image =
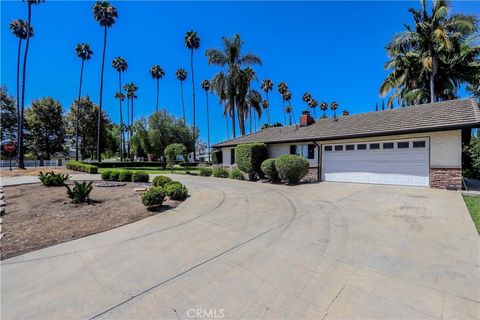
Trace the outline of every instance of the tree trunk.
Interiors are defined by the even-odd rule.
[[[102,57],[101,72],[100,87],[99,106],[98,110],[97,129],[97,145],[96,147],[97,159],[100,163],[101,161],[101,149],[100,147],[101,143],[100,138],[101,140],[101,133],[102,105],[103,86],[104,70],[104,66],[106,49],[107,39],[107,26],[105,26],[104,29],[104,35],[103,50]]]
[[[436,102],[435,92],[434,83],[435,78],[437,71],[437,64],[436,59],[435,59],[432,54],[432,68],[430,76],[430,95],[431,101],[429,102],[433,103]]]
[[[181,95],[182,107],[183,119],[185,125],[186,123],[185,111],[184,102],[183,85],[183,81],[180,81],[181,85]]]
[[[268,107],[267,105],[267,110],[268,124],[270,124],[270,106],[269,101],[268,90],[266,93],[267,103]]]
[[[240,111],[240,108],[237,108],[237,114],[238,120],[240,131],[241,136],[245,135],[245,118],[243,112]]]
[[[233,138],[236,138],[236,132],[235,115],[235,105],[234,101],[231,101],[230,104],[230,108],[229,112],[231,112],[232,122],[232,126]]]
[[[193,124],[194,130],[196,127],[196,108],[195,89],[194,73],[193,58],[193,54],[194,50],[192,47],[191,52],[191,66],[192,78],[191,76],[192,82],[192,96],[193,102],[192,100],[193,112]],[[194,146],[193,151],[193,160],[195,163],[196,159],[196,149]]]
[[[156,112],[158,112],[159,95],[159,80],[161,80],[157,78],[157,87],[156,102]]]
[[[128,153],[129,159],[130,159],[134,158],[131,156],[131,138],[133,134],[133,126],[134,120],[133,122],[134,116],[134,97],[132,97],[131,102],[131,110],[130,108],[131,114],[130,119],[129,134]]]
[[[316,109],[317,108],[313,108],[314,112],[314,114],[315,120],[317,120]]]
[[[252,127],[252,118],[251,109],[250,112],[250,117],[249,121],[250,119],[249,124],[249,133],[252,133],[253,132]]]
[[[285,105],[285,101],[286,100],[282,99],[283,107],[284,120],[284,124],[286,127],[286,116]]]
[[[123,159],[122,140],[122,134],[123,128],[122,130],[123,125],[122,106],[122,97],[119,97],[119,102],[120,120],[120,155],[121,161],[122,163],[124,159]],[[122,93],[121,78],[121,73],[120,71],[118,72],[119,76],[119,91],[120,95]]]
[[[79,88],[79,92],[77,102],[75,120],[75,158],[77,162],[79,159],[78,153],[79,149],[78,145],[79,137],[79,115],[80,103],[82,87],[83,76],[84,64],[85,60],[83,59],[82,58],[80,77]]]
[[[16,111],[17,121],[17,142],[16,140],[17,147],[16,158],[18,163],[19,156],[19,152],[20,148],[18,143],[18,139],[20,135],[20,97],[19,99],[20,93],[20,83],[19,85],[20,79],[20,68],[21,50],[21,46],[22,40],[23,39],[19,38],[19,43],[18,47],[17,60],[16,81],[16,105],[17,113]]]
[[[209,106],[208,95],[208,91],[205,91],[206,95],[206,106],[207,124],[207,157],[208,161],[211,161],[210,156],[210,134],[209,115]]]

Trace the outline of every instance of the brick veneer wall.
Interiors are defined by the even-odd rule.
[[[302,179],[302,181],[307,182],[317,182],[318,180],[318,168],[316,167],[310,167],[309,170],[308,174]]]
[[[462,184],[461,178],[462,172],[462,168],[430,168],[430,185],[432,188],[445,189],[449,185],[455,185],[457,190],[461,190]]]

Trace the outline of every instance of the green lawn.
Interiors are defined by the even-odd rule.
[[[152,174],[164,174],[171,173],[171,169],[164,169],[160,167],[126,167],[122,168],[98,168],[98,173],[101,173],[108,170],[121,170],[140,171],[145,171]],[[173,173],[178,174],[184,174],[186,173],[186,169],[184,168],[175,168]],[[190,168],[189,172],[194,174],[198,173],[198,169],[196,168]]]
[[[472,217],[472,219],[476,227],[479,234],[480,234],[480,196],[466,195],[465,194],[464,199],[468,209],[469,210]]]

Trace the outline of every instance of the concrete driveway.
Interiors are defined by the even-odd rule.
[[[1,319],[93,319],[198,319],[202,318],[297,319],[379,318],[412,319],[446,318],[467,319],[479,317],[480,285],[479,238],[459,193],[419,188],[329,183],[303,185],[292,187],[211,178],[178,176],[190,189],[192,196],[178,208],[114,230],[44,249],[7,260],[1,263]]]

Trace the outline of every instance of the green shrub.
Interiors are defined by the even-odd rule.
[[[44,172],[39,172],[38,178],[42,183],[43,185],[48,187],[53,186],[63,186],[67,180],[68,180],[69,176],[68,174],[56,174],[52,171],[44,174],[42,173]]]
[[[129,170],[121,170],[119,174],[119,181],[125,182],[129,182],[132,181],[132,176],[133,172]]]
[[[228,178],[229,174],[228,170],[225,169],[221,167],[217,167],[213,169],[212,174],[214,177],[221,178]]]
[[[302,178],[306,176],[309,170],[309,162],[304,158],[300,156],[296,155],[285,155],[278,158],[275,162],[275,166],[280,178],[289,184],[299,182]]]
[[[109,180],[114,181],[119,181],[120,171],[116,170],[112,170],[114,171],[111,171],[110,175]]]
[[[230,179],[241,180],[245,180],[243,172],[238,168],[234,167],[236,168],[231,169],[229,173],[229,177]]]
[[[149,182],[149,175],[147,172],[143,171],[135,171],[132,175],[132,181],[135,182]]]
[[[159,187],[163,187],[166,184],[173,181],[172,180],[172,179],[168,177],[163,175],[158,175],[160,176],[156,176],[153,180],[153,186]]]
[[[98,167],[97,167],[93,165],[87,164],[77,161],[68,161],[66,164],[66,168],[70,170],[79,171],[94,174],[98,173]]]
[[[150,187],[142,196],[142,202],[145,206],[150,207],[161,206],[165,199],[165,195],[166,195],[164,191],[161,187]]]
[[[202,176],[211,176],[213,171],[213,169],[209,167],[201,167],[199,170],[199,175]]]
[[[82,203],[86,202],[89,203],[90,201],[89,195],[93,188],[92,184],[93,182],[92,181],[88,182],[85,181],[81,182],[75,182],[73,189],[72,189],[67,185],[64,186],[67,188],[67,194],[70,199],[72,199],[72,202],[77,203]]]
[[[165,148],[164,152],[167,159],[167,161],[172,172],[173,172],[173,167],[175,163],[176,158],[178,155],[182,155],[185,153],[186,149],[184,145],[182,144],[176,143],[172,143],[174,144],[170,144]]]
[[[101,174],[101,178],[104,180],[110,180],[110,177],[112,170],[105,170],[107,171],[103,171]]]
[[[480,138],[476,137],[471,139],[470,144],[465,146],[463,150],[462,158],[463,176],[467,178],[476,179],[480,179]]]
[[[172,181],[168,183],[163,188],[166,194],[167,195],[173,200],[184,200],[187,198],[188,194],[188,189],[178,181]]]
[[[235,151],[236,157],[236,162],[240,170],[248,174],[251,180],[256,176],[263,177],[263,173],[261,169],[261,165],[264,160],[268,158],[267,147],[265,143],[251,143],[247,144],[240,144],[236,147]]]
[[[272,158],[269,158],[262,162],[261,167],[262,171],[266,176],[270,178],[272,182],[274,182],[278,181],[278,174],[277,170],[275,166],[276,159]]]

